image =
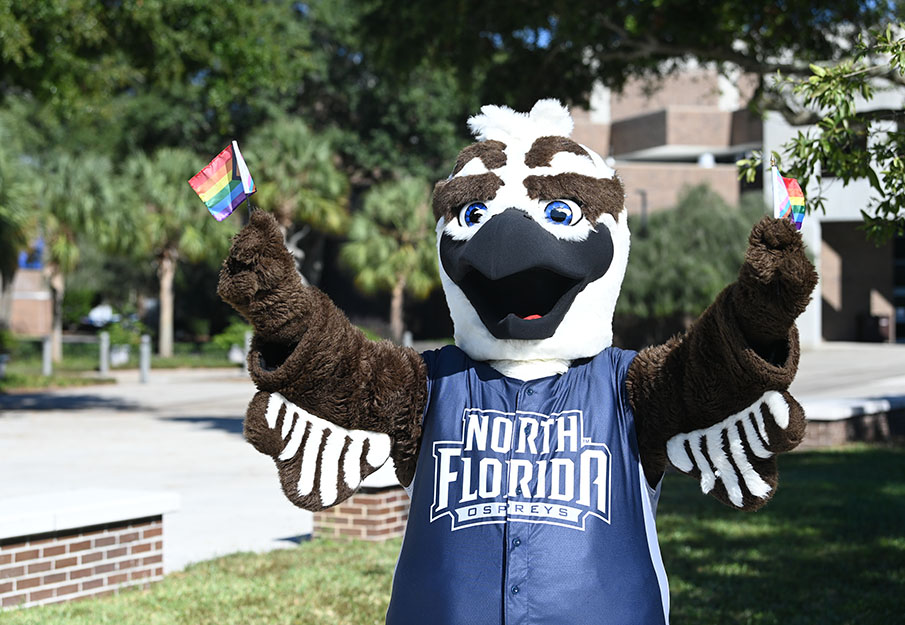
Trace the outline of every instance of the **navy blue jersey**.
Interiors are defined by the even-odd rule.
[[[485,363],[475,362],[454,346],[423,354],[429,370],[429,394],[416,473],[411,488],[411,510],[395,577],[387,619],[388,625],[496,625],[662,624],[668,620],[668,589],[656,538],[654,514],[658,492],[649,488],[641,468],[634,423],[625,388],[626,371],[636,353],[610,348],[592,359],[577,362],[564,374],[526,382],[503,376]]]

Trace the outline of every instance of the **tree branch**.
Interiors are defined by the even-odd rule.
[[[816,124],[827,116],[811,110],[793,107],[788,100],[778,93],[766,90],[760,92],[761,101],[765,109],[778,111],[791,126],[802,126]],[[867,125],[872,122],[883,121],[899,121],[905,118],[905,110],[885,108],[862,111],[858,111],[849,118],[851,122]]]
[[[669,44],[659,40],[653,36],[638,37],[629,32],[606,16],[598,16],[598,23],[621,39],[621,43],[631,49],[624,51],[606,51],[599,55],[600,60],[631,60],[659,55],[671,57],[693,55],[702,60],[732,63],[744,70],[759,74],[767,74],[779,71],[785,74],[797,74],[810,73],[808,64],[781,63],[764,61],[756,56],[742,53],[735,50],[722,48],[703,48]]]
[[[882,71],[877,73],[876,76],[897,85],[905,86],[905,75],[893,67],[887,67]]]

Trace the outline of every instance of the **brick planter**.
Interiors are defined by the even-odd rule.
[[[115,491],[75,491],[70,493],[9,499],[0,502],[0,610],[11,608],[68,601],[81,598],[111,594],[128,587],[146,587],[163,577],[163,513],[177,508],[178,498],[162,494],[140,494]]]
[[[0,542],[0,606],[31,605],[64,601],[84,597],[110,594],[126,587],[138,585],[144,587],[163,577],[162,516],[132,521],[17,538]]]
[[[314,537],[335,538],[355,538],[374,541],[386,540],[403,534],[408,516],[409,504],[409,497],[399,485],[381,488],[364,488],[343,503],[313,515],[313,533]]]
[[[905,442],[905,410],[897,413],[887,413],[859,415],[842,420],[809,420],[807,424],[806,435],[799,449],[815,449],[833,446],[838,446],[853,442],[888,443],[900,443]]]
[[[815,449],[855,442],[888,443],[905,443],[905,396],[862,398],[827,400],[814,400],[803,404],[808,421],[804,440],[798,449]]]

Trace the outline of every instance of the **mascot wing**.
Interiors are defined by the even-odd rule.
[[[316,511],[349,497],[365,478],[392,457],[399,482],[408,487],[413,477],[427,392],[426,364],[416,351],[384,341],[370,342],[321,291],[303,285],[274,218],[258,210],[236,237],[221,271],[218,293],[252,323],[255,331],[248,359],[249,372],[259,391],[248,408],[245,427],[246,437],[260,451],[275,459],[284,491],[293,504]]]
[[[727,287],[684,335],[638,353],[629,370],[627,386],[635,417],[642,464],[649,484],[656,485],[668,464],[699,479],[703,491],[732,506],[745,509],[758,509],[772,496],[778,481],[774,454],[794,448],[803,439],[805,420],[801,407],[787,391],[797,370],[799,350],[795,319],[804,310],[817,279],[813,266],[807,259],[800,236],[789,223],[767,217],[753,228],[746,256],[737,281]]]
[[[285,495],[296,505],[309,511],[318,511],[341,502],[348,498],[360,487],[362,480],[385,464],[390,456],[391,442],[388,435],[366,430],[346,429],[315,416],[292,403],[280,394],[261,391],[257,393],[249,406],[245,422],[245,436],[259,451],[271,456],[275,461]]]

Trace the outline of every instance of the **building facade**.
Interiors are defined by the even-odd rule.
[[[574,138],[609,159],[624,181],[629,218],[643,222],[648,214],[675,206],[683,187],[705,183],[732,205],[736,205],[745,184],[739,180],[735,162],[753,150],[776,151],[799,131],[774,112],[762,118],[745,108],[755,88],[755,77],[740,75],[731,80],[712,69],[691,66],[651,87],[640,81],[630,82],[620,95],[599,86],[593,90],[589,110],[576,109]],[[825,341],[870,341],[905,342],[905,241],[901,237],[880,245],[867,241],[860,227],[862,210],[868,208],[870,189],[866,179],[843,186],[839,180],[825,179],[822,193],[826,198],[826,214],[812,213],[806,217],[802,232],[821,278],[810,306],[798,321],[803,346],[813,346]],[[887,93],[871,106],[903,106],[902,93]],[[761,179],[745,188],[762,189],[767,207],[772,203],[772,187]],[[805,189],[805,196],[816,194],[817,189]]]

